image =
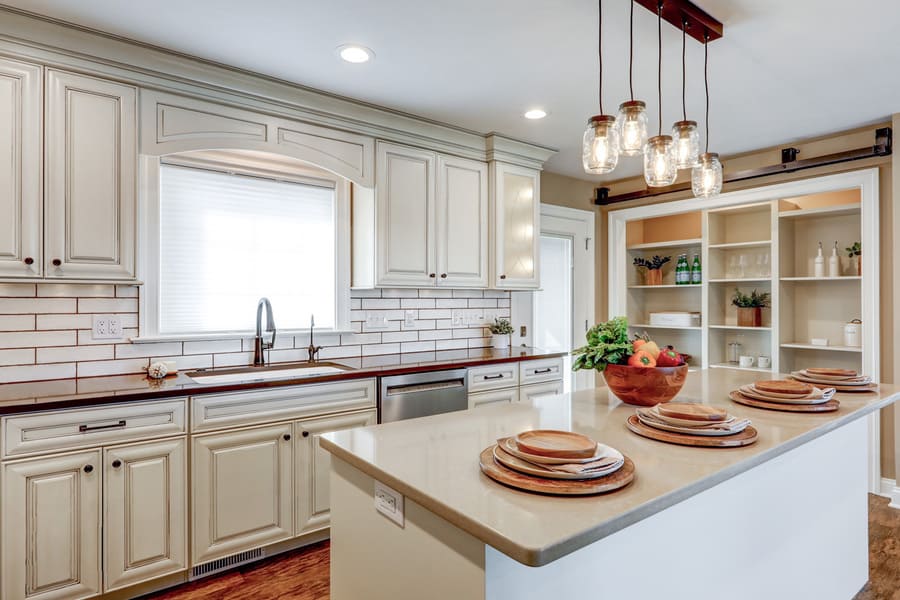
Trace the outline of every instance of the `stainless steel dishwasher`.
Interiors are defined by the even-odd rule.
[[[384,423],[468,409],[466,368],[449,370],[384,377],[380,378],[379,400],[378,409],[379,422]]]

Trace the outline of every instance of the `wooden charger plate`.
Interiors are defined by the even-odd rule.
[[[519,450],[528,454],[554,458],[570,458],[574,459],[589,458],[595,455],[597,448],[597,442],[586,436],[578,433],[561,430],[531,430],[519,434],[514,437]]]
[[[552,495],[575,496],[603,494],[625,487],[633,481],[635,468],[632,460],[625,455],[622,467],[613,473],[600,478],[585,480],[553,480],[530,476],[510,469],[496,462],[493,455],[494,447],[493,444],[481,453],[479,461],[482,472],[493,480],[513,488],[531,492]]]
[[[815,404],[790,404],[765,401],[747,397],[739,391],[732,391],[729,395],[730,399],[736,403],[757,408],[788,412],[818,413],[835,411],[839,409],[840,404],[838,400],[833,398],[827,402]]]
[[[752,425],[747,427],[739,433],[727,436],[719,436],[715,437],[674,433],[657,429],[644,424],[633,414],[627,419],[626,424],[629,430],[641,436],[663,442],[688,446],[718,448],[747,446],[754,443],[758,438],[758,432]]]

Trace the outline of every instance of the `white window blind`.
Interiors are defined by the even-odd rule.
[[[272,303],[278,329],[308,328],[310,315],[315,314],[317,328],[335,327],[335,271],[335,192],[333,188],[174,165],[162,164],[160,183],[160,247],[159,334],[209,334],[254,330],[257,303],[260,297],[268,297]]]

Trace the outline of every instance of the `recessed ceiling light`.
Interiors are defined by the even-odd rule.
[[[345,44],[337,48],[339,56],[346,62],[357,64],[367,62],[374,58],[374,52],[370,49],[361,45],[351,44]]]
[[[531,109],[524,113],[525,118],[532,120],[542,119],[547,116],[547,112],[541,109]]]

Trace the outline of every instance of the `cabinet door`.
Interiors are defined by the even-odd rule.
[[[46,128],[46,156],[47,182],[45,228],[45,276],[53,278],[133,279],[135,275],[136,139],[136,89],[130,86],[55,70],[47,70]]]
[[[539,211],[539,171],[495,162],[493,167],[494,271],[494,286],[500,289],[535,289],[539,287],[539,240],[540,234]]]
[[[104,591],[114,590],[187,568],[187,498],[186,441],[184,437],[172,440],[117,447],[106,450],[104,458],[105,513],[104,524]]]
[[[298,520],[297,525],[297,534],[305,533],[329,526],[330,506],[329,479],[330,475],[330,454],[319,447],[319,438],[323,433],[376,424],[376,410],[362,412],[316,419],[307,419],[296,423],[296,430],[298,435],[296,449],[296,495]]]
[[[42,262],[41,243],[42,182],[41,123],[42,72],[40,66],[0,58],[0,153],[0,239],[0,277],[32,277],[40,275]]]
[[[520,386],[518,401],[525,403],[532,402],[544,398],[554,397],[564,393],[564,382],[561,380],[547,382]]]
[[[488,179],[487,164],[476,161],[439,156],[435,220],[436,240],[437,284],[452,287],[488,287],[489,276],[488,271],[490,249],[488,245]]]
[[[435,252],[433,219],[435,192],[435,153],[378,142],[376,156],[376,229],[377,275],[376,286],[434,286],[436,279]]]
[[[4,600],[71,600],[90,597],[100,593],[101,454],[97,451],[6,463],[3,467],[2,536],[2,596]]]
[[[519,387],[512,387],[512,388],[469,394],[468,397],[468,408],[471,409],[494,404],[503,403],[513,403],[518,401],[519,395]]]
[[[192,443],[192,486],[193,564],[201,563],[289,538],[293,535],[293,502],[292,423],[194,437]]]

